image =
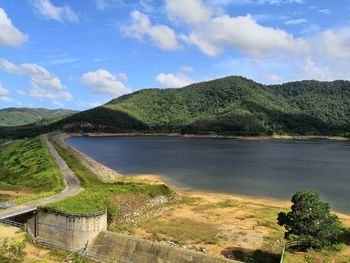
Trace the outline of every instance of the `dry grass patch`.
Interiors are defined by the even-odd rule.
[[[175,218],[168,222],[158,222],[158,220],[150,220],[142,224],[148,231],[152,233],[154,237],[158,240],[170,240],[177,243],[186,243],[197,244],[201,243],[210,244],[215,244],[217,241],[218,228],[215,225],[203,223],[186,218]]]

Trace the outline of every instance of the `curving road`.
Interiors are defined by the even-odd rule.
[[[36,210],[37,207],[51,202],[61,201],[62,200],[80,193],[83,189],[81,185],[79,180],[71,170],[63,159],[58,153],[54,147],[49,141],[47,135],[42,135],[42,139],[47,145],[51,154],[54,158],[60,170],[64,177],[64,183],[66,187],[63,191],[58,194],[48,197],[41,199],[36,200],[23,204],[14,206],[6,209],[0,210],[0,219],[4,219],[7,218],[24,213]]]

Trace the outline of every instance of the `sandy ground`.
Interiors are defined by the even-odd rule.
[[[0,190],[0,194],[1,194],[13,197],[24,196],[30,195],[34,193],[26,191],[20,190],[22,191],[16,190]]]

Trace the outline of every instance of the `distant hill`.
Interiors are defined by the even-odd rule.
[[[117,98],[102,106],[70,116],[59,122],[59,126],[67,130],[78,131],[98,131],[113,132],[135,131],[158,132],[205,133],[211,133],[241,135],[270,135],[275,133],[279,134],[326,135],[345,135],[350,133],[350,81],[323,82],[313,81],[306,81],[294,82],[281,85],[263,85],[242,77],[227,77],[220,79],[198,83],[179,89],[155,89],[141,90],[134,93]]]
[[[12,128],[0,128],[0,137],[26,136],[54,130],[62,130],[76,132],[129,132],[133,131],[166,133],[171,132],[203,134],[214,134],[252,136],[280,134],[303,135],[337,135],[350,136],[350,81],[323,82],[313,81],[305,81],[293,82],[280,85],[263,85],[242,77],[234,76],[190,85],[179,89],[150,89],[142,90],[114,99],[102,106],[74,114],[63,119],[46,126],[35,125]]]
[[[76,111],[60,109],[54,110],[50,110],[42,108],[6,108],[4,109],[0,109],[0,126],[17,126],[30,124],[35,123],[39,125],[44,125],[61,120],[61,119],[78,112]]]

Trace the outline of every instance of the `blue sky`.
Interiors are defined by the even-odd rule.
[[[327,80],[350,79],[350,0],[210,0],[167,0],[163,1],[95,0],[74,1],[62,0],[30,0],[24,1],[0,0],[0,108],[11,107],[33,107],[85,109],[104,103],[113,98],[139,89],[179,87],[195,82],[231,75],[241,75],[263,83],[277,83],[305,79]]]

